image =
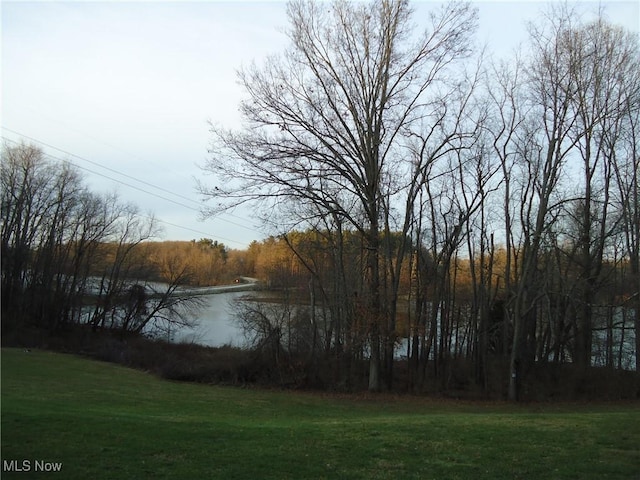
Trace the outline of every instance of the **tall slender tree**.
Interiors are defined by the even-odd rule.
[[[368,325],[370,358],[369,389],[378,390],[381,385],[381,355],[395,314],[386,302],[382,282],[383,271],[382,239],[388,213],[385,202],[396,204],[400,192],[410,195],[407,201],[411,206],[418,189],[404,188],[423,178],[406,153],[406,137],[412,128],[427,121],[435,99],[442,106],[442,93],[451,64],[469,54],[469,35],[475,27],[476,14],[469,4],[452,3],[430,15],[428,27],[418,35],[412,29],[410,8],[407,1],[379,0],[366,4],[337,1],[330,4],[295,0],[288,4],[290,46],[281,56],[273,56],[261,67],[253,66],[240,72],[240,80],[250,97],[240,105],[246,128],[236,132],[213,127],[213,148],[205,169],[216,174],[220,184],[213,186],[199,185],[204,196],[221,200],[209,213],[250,201],[259,201],[269,210],[286,208],[293,203],[314,204],[319,215],[338,215],[350,228],[361,232],[365,254],[363,274],[364,290],[360,294],[363,314]]]

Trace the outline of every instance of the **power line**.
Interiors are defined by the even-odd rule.
[[[4,126],[1,128],[16,135],[60,152],[104,169],[143,184],[183,199],[200,206],[200,203],[190,198],[146,181],[119,171],[83,157],[72,153],[30,136],[26,135]],[[147,194],[199,213],[200,209],[147,190],[88,168],[84,167],[73,162],[69,162],[77,167],[91,173],[121,184]],[[256,233],[255,229],[239,223],[220,217],[218,219],[229,224],[243,228],[252,232]],[[61,161],[69,161],[48,153],[49,156]],[[243,220],[243,218],[228,212],[224,214]],[[16,144],[16,141],[5,136],[1,137]]]
[[[100,163],[86,158],[55,146],[43,141],[9,128],[5,126],[1,126],[2,129],[24,138],[60,152],[66,155],[71,156],[122,176],[172,195],[192,203],[200,207],[200,202],[181,194],[141,179],[104,165]],[[255,232],[253,228],[217,217],[229,223],[249,230]],[[225,215],[242,220],[246,220],[242,217],[229,212],[224,212]],[[127,184],[116,179],[110,179],[135,189],[136,187]],[[129,156],[135,157],[130,153],[118,148],[122,152]],[[93,138],[84,133],[75,131],[89,138]],[[113,146],[105,143],[105,145],[115,148],[117,148]],[[143,161],[143,160],[136,156],[137,159]],[[3,136],[4,139],[9,139]],[[198,213],[201,210],[197,209]],[[187,208],[194,208],[185,206]],[[165,199],[164,197],[158,197]]]
[[[167,225],[171,226],[203,235],[208,238],[216,237],[217,238],[224,241],[229,242],[235,243],[240,245],[244,245],[246,243],[235,240],[226,238],[219,235],[213,235],[207,232],[205,232],[195,229],[172,223],[161,219],[156,217],[145,217],[147,218],[158,221]]]
[[[187,206],[173,200],[161,196],[152,192],[147,191],[100,173],[87,168],[65,159],[56,156],[49,153],[44,153],[48,157],[60,161],[67,161],[77,168],[130,187],[142,192],[165,200],[190,209],[197,210],[192,207]],[[204,235],[208,237],[216,237],[227,242],[231,242],[243,245],[245,243],[231,239],[201,231],[173,223],[167,221],[157,217],[150,217],[143,215],[146,218],[160,222],[174,227]],[[18,144],[16,141],[3,136],[2,139]]]
[[[199,212],[199,209],[166,197],[104,174],[78,164],[70,160],[59,157],[50,153],[44,153],[48,157],[58,161],[70,163],[75,167],[106,179],[110,180],[146,194],[150,195],[175,204],[193,211]],[[123,173],[66,151],[10,129],[3,126],[3,129],[27,139],[74,157],[83,160],[100,167],[160,190],[165,191],[186,199],[196,204],[197,202],[181,195],[174,193],[152,184]],[[227,242],[232,242],[242,245],[246,243],[235,240],[226,238],[219,235],[215,235],[195,229],[163,220],[154,216],[153,219],[160,222],[174,227],[204,235],[208,237],[216,237]],[[241,227],[254,232],[255,230],[244,225],[222,218],[218,217],[219,220]],[[19,142],[15,140],[2,135],[1,138],[18,146]],[[152,217],[145,217],[150,219]]]
[[[199,202],[183,195],[164,188],[146,181],[106,166],[98,162],[86,158],[57,147],[42,141],[26,135],[6,127],[2,126],[3,129],[27,139],[38,143],[49,148],[56,150],[62,153],[86,162],[135,181],[140,183],[170,194],[188,201],[199,205]],[[111,179],[117,181],[119,180]]]
[[[43,141],[9,128],[5,126],[1,126],[2,129],[24,138],[62,153],[86,162],[135,181],[142,184],[172,195],[192,203],[200,207],[200,202],[181,194],[125,173],[68,151],[55,146]],[[229,212],[224,212],[224,214],[244,221],[244,218]],[[254,231],[254,229],[227,220],[221,219],[232,224]],[[108,177],[104,177],[134,188],[135,187],[115,179]],[[201,210],[178,203],[178,205],[185,206],[185,208],[190,208],[199,212]],[[131,154],[120,149],[127,155],[132,156]],[[170,201],[164,197],[158,197]],[[88,169],[86,170],[96,173]],[[7,139],[4,135],[3,138]],[[138,157],[139,160],[143,160]],[[157,196],[159,195],[151,194]]]

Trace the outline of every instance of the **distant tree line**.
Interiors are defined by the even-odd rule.
[[[335,361],[340,382],[350,382],[356,363],[367,360],[369,389],[393,388],[400,339],[407,359],[409,383],[418,391],[433,377],[444,385],[455,381],[457,365],[466,364],[473,375],[463,378],[485,388],[489,378],[498,378],[508,398],[516,400],[537,368],[570,365],[582,376],[593,366],[640,369],[640,197],[639,188],[640,52],[637,35],[607,21],[603,12],[586,22],[566,5],[551,8],[542,22],[531,25],[528,48],[507,61],[489,61],[475,54],[472,39],[478,15],[470,3],[449,3],[418,20],[407,1],[378,0],[368,3],[293,1],[288,4],[290,46],[283,54],[240,70],[239,78],[248,96],[240,107],[245,125],[236,131],[212,125],[213,146],[206,170],[216,175],[217,184],[198,186],[215,204],[205,212],[212,215],[249,202],[256,206],[265,221],[282,234],[273,240],[279,253],[268,260],[271,282],[286,285],[297,278],[308,291],[315,352]],[[272,322],[259,305],[249,304],[245,317]],[[281,326],[275,330],[291,345]],[[412,25],[424,19],[422,32]],[[263,329],[272,339],[274,329]]]

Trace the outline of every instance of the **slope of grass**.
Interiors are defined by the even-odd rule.
[[[640,478],[640,407],[636,404],[603,405],[517,406],[502,404],[454,403],[415,398],[387,397],[343,397],[281,392],[273,392],[168,382],[135,370],[61,354],[2,349],[2,478],[35,478],[55,476],[66,479],[161,478],[286,479],[467,479],[565,479]],[[36,462],[62,462],[61,473],[35,473]],[[28,462],[29,472],[8,472],[9,461]]]

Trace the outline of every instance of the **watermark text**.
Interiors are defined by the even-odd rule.
[[[26,459],[22,460],[2,460],[2,472],[58,472],[62,471],[63,466],[62,462],[55,462],[43,460],[28,460]]]

